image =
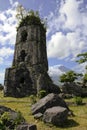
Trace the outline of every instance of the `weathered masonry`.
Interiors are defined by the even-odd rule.
[[[34,94],[43,89],[47,91],[48,92],[52,90],[50,89],[54,86],[50,78],[47,73],[48,69],[48,65],[46,47],[46,31],[43,27],[43,26],[39,24],[27,23],[28,24],[19,27],[17,31],[16,41],[15,48],[13,63],[11,67],[6,69],[4,84],[4,95],[6,96],[21,97],[26,96],[32,94]]]

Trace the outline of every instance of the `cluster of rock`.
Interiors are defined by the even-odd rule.
[[[17,125],[19,126],[15,129],[18,130],[37,130],[37,129],[36,125],[31,125],[33,124],[27,125],[29,124],[25,124],[21,125]]]
[[[86,89],[84,89],[82,84],[81,83],[77,83],[73,82],[74,83],[65,83],[62,87],[62,92],[64,95],[62,96],[69,97],[77,96],[86,97],[87,95],[87,91],[84,90]]]
[[[69,111],[69,109],[64,100],[57,95],[59,94],[55,94],[51,93],[52,94],[49,94],[43,98],[41,99],[36,103],[32,106],[32,114],[33,114],[35,119],[39,119],[41,118],[44,122],[48,123],[52,123],[54,125],[58,125],[58,126],[63,124],[67,119]]]
[[[37,130],[37,129],[36,125],[30,124],[27,123],[23,117],[22,116],[20,120],[22,121],[18,124],[19,125],[15,127],[15,121],[19,120],[17,119],[21,117],[18,117],[18,112],[16,112],[12,110],[11,109],[4,106],[0,106],[0,118],[4,113],[8,113],[9,114],[4,116],[6,117],[3,116],[4,125],[6,130],[8,129],[11,130],[15,130],[13,129],[18,130]],[[3,129],[0,123],[0,130]]]

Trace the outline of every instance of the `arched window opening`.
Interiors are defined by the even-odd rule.
[[[25,78],[23,77],[21,77],[20,82],[22,84],[24,84],[25,80]]]
[[[23,32],[22,30],[21,37],[21,41],[24,42],[27,40],[27,35],[28,35],[25,29]]]
[[[20,54],[21,61],[25,61],[26,54],[25,51],[26,50],[22,50]]]

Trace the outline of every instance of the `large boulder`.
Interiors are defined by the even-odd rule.
[[[55,125],[62,125],[66,120],[68,116],[68,112],[67,108],[62,107],[58,106],[57,107],[53,107],[46,110],[43,117],[43,121],[47,123],[51,123]]]
[[[24,118],[22,117],[21,113],[17,112],[16,113],[13,109],[12,111],[11,109],[4,106],[0,106],[0,115],[2,122],[3,125],[4,123],[4,127],[7,129],[13,130],[15,128],[16,124],[14,123],[17,123],[17,125],[20,124],[24,124],[26,122]],[[19,122],[17,122],[19,117],[20,115],[20,119]],[[3,126],[0,127],[2,129]]]
[[[82,94],[82,86],[73,82],[74,83],[65,83],[62,87],[62,92],[65,94],[70,94],[76,96],[81,96]]]
[[[52,85],[51,83],[48,89],[48,93],[60,94],[61,92],[60,88],[58,88],[60,87],[56,85],[52,83]]]
[[[5,112],[9,113],[11,118],[16,118],[18,113],[13,110],[9,108],[4,106],[0,106],[0,117],[3,113],[4,115],[4,111]]]
[[[50,93],[52,94],[49,94],[40,100],[32,106],[32,114],[42,113],[43,114],[47,109],[55,106],[59,106],[67,108],[69,110],[68,106],[66,105],[65,101],[56,94]]]
[[[27,124],[26,120],[24,118],[21,114],[20,112],[16,112],[13,110],[9,108],[4,106],[0,106],[0,117],[1,117],[3,122],[1,123],[4,124],[5,129],[8,130],[6,129],[13,130],[14,130],[16,126],[17,125],[18,125],[16,129],[17,130],[37,130],[36,125],[31,124]],[[0,130],[4,128],[1,128],[4,126],[0,126]]]

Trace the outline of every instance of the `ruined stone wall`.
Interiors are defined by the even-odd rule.
[[[43,89],[47,91],[48,92],[50,92],[48,91],[53,92],[53,90],[51,91],[51,87],[53,86],[52,80],[50,78],[47,73],[48,69],[48,65],[46,47],[46,32],[41,26],[37,25],[27,25],[29,26],[24,26],[19,28],[17,32],[15,48],[13,63],[11,67],[11,68],[6,69],[4,87],[4,95],[6,96],[21,97],[29,95],[39,93],[37,92]]]
[[[39,26],[33,25],[31,26],[27,26],[26,28],[26,26],[19,28],[17,35],[16,42],[15,54],[14,55],[13,66],[15,66],[21,62],[22,61],[26,62],[26,65],[29,66],[41,64],[43,64],[45,69],[46,69],[47,72],[48,68],[48,64],[46,50],[46,35],[45,31],[40,28]],[[22,54],[21,55],[22,51],[24,51],[25,55],[24,53],[25,57],[24,55],[24,60],[21,58]],[[26,36],[24,40],[22,38],[23,33],[26,33]]]

